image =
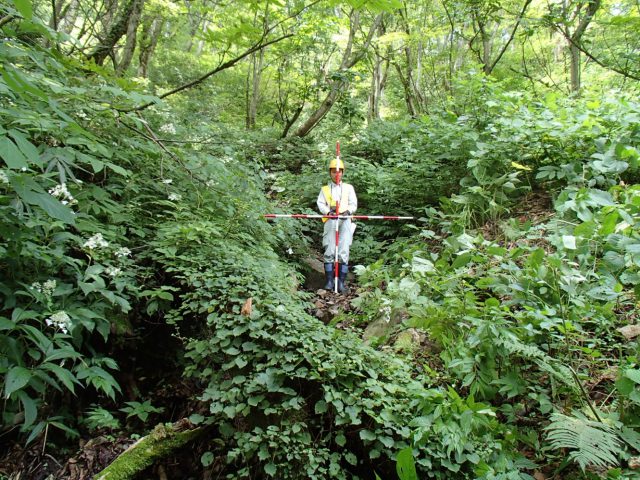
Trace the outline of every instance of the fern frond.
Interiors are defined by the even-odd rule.
[[[618,465],[618,458],[623,450],[621,441],[615,429],[603,423],[590,420],[582,415],[569,416],[554,412],[551,417],[551,423],[544,429],[548,431],[547,438],[550,442],[550,446],[554,448],[566,448],[570,450],[569,458],[579,464],[583,471],[589,465],[603,467]]]

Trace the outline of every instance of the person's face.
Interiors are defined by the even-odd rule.
[[[337,184],[338,182],[338,178],[339,174],[341,176],[343,172],[342,169],[339,173],[337,169],[333,168],[331,168],[330,171],[330,175],[333,182]]]

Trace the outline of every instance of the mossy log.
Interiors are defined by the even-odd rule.
[[[192,428],[193,424],[185,418],[173,424],[158,424],[150,434],[140,439],[121,454],[107,467],[95,476],[93,480],[130,480],[161,458],[180,448],[203,433],[204,428]]]

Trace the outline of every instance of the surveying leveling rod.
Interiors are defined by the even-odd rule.
[[[408,216],[396,216],[374,215],[352,215],[348,216],[342,215],[334,215],[304,214],[266,214],[262,217],[269,218],[290,218],[313,219],[319,219],[323,218],[332,219],[347,219],[347,218],[363,220],[414,220],[414,217]]]
[[[266,218],[289,218],[312,219],[335,219],[335,245],[334,268],[334,292],[338,294],[339,268],[339,259],[338,255],[339,241],[339,220],[349,219],[372,220],[413,220],[415,217],[404,216],[368,215],[340,215],[340,202],[336,199],[335,214],[322,215],[312,214],[267,214],[263,216]],[[336,186],[341,186],[342,171],[340,168],[340,146],[338,141],[336,144],[336,165],[337,169],[336,182]],[[341,198],[340,194],[337,198]]]
[[[339,259],[338,255],[339,245],[339,225],[340,221],[336,218],[335,223],[335,250],[334,273],[334,293],[338,293],[339,267]],[[340,168],[340,149],[339,140],[336,143],[336,183],[340,188],[340,194],[336,200],[336,207],[335,211],[336,215],[340,214],[340,199],[342,195],[342,187],[340,186],[341,182],[342,172]]]

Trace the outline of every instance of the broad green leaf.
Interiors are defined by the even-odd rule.
[[[20,389],[25,386],[29,382],[33,375],[31,371],[27,368],[18,366],[13,366],[7,373],[4,381],[5,383],[5,398],[9,398],[12,393]]]
[[[202,465],[206,467],[210,466],[213,462],[215,458],[213,453],[209,451],[207,451],[202,455],[200,460]]]
[[[8,167],[15,170],[19,170],[28,166],[24,155],[12,141],[7,137],[5,136],[0,139],[0,156],[5,162]]]
[[[315,413],[318,414],[326,413],[328,408],[327,402],[323,400],[319,400],[315,405],[314,410],[315,408]]]
[[[49,214],[50,216],[63,222],[71,225],[75,224],[75,214],[72,209],[68,207],[52,196],[46,193],[38,193],[34,195],[35,200],[35,204],[39,206]]]
[[[52,217],[68,224],[75,224],[75,216],[72,209],[64,205],[49,194],[45,192],[43,188],[27,175],[14,175],[11,179],[11,183],[17,193],[24,202],[30,205],[35,205],[40,207],[48,213]]]
[[[612,212],[606,216],[602,222],[599,232],[600,235],[605,236],[614,233],[617,222],[619,216],[617,212]]]
[[[576,239],[574,236],[570,235],[563,235],[562,237],[562,241],[565,248],[569,250],[574,250],[577,248],[576,245]]]
[[[79,437],[79,432],[76,430],[58,421],[50,421],[49,424],[58,428],[66,433],[70,436],[75,438]]]
[[[465,253],[463,254],[458,256],[453,262],[451,267],[454,269],[460,268],[464,266],[472,260],[473,254],[471,253]]]
[[[637,384],[640,384],[640,369],[626,369],[624,373],[625,376]]]
[[[37,438],[42,432],[46,426],[47,425],[44,421],[40,421],[36,425],[31,431],[28,437],[27,438],[25,443],[28,444]]]
[[[418,478],[413,456],[412,447],[407,447],[400,451],[397,456],[396,461],[396,470],[400,480],[418,480]]]
[[[10,320],[4,317],[0,317],[0,331],[5,330],[11,330],[15,328],[16,324]]]
[[[38,166],[41,166],[43,162],[41,161],[40,156],[37,149],[27,138],[23,133],[17,130],[11,130],[7,133],[12,137],[19,149],[28,161]]]
[[[271,476],[273,476],[275,475],[277,471],[277,467],[272,463],[269,463],[265,465],[264,469],[267,474]]]
[[[372,441],[376,439],[376,437],[375,433],[365,429],[364,429],[359,432],[360,439],[368,441]]]
[[[16,396],[19,398],[24,410],[24,428],[27,428],[32,425],[35,421],[37,417],[37,405],[36,401],[29,396],[25,391],[21,390],[16,392]]]
[[[31,20],[33,13],[32,5],[30,0],[13,0],[14,5],[17,11],[22,15],[25,20]]]
[[[47,370],[55,374],[58,379],[63,383],[68,390],[75,394],[75,387],[74,383],[80,384],[80,382],[72,375],[70,371],[58,365],[51,363],[47,362],[40,365],[40,368]]]
[[[540,266],[544,260],[545,256],[545,252],[542,248],[538,248],[530,254],[526,264],[534,269]]]

